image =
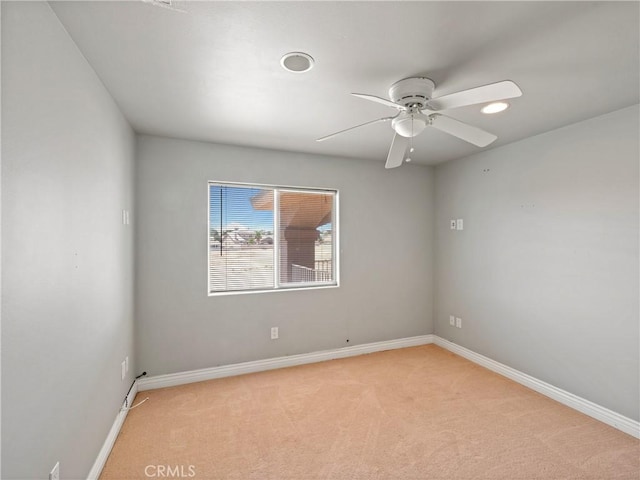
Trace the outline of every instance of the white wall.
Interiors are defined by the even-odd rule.
[[[634,106],[496,149],[439,165],[436,170],[436,300],[435,332],[440,336],[638,421],[639,417],[639,207],[639,106]],[[464,231],[449,230],[449,219],[464,218]],[[463,329],[448,326],[450,313],[463,318]]]
[[[58,460],[62,478],[86,478],[133,379],[133,368],[123,382],[120,377],[120,362],[133,351],[133,228],[121,225],[121,209],[132,207],[132,187],[134,134],[103,86],[45,2],[2,2],[2,429],[2,478],[43,479]]]
[[[433,207],[432,168],[410,165],[387,171],[382,163],[219,145],[146,136],[137,138],[136,202],[141,213],[137,221],[136,242],[136,308],[138,364],[151,375],[161,374],[432,333],[432,241]],[[340,244],[341,284],[340,288],[207,297],[207,184],[209,180],[336,188],[340,190]],[[280,340],[270,341],[270,326],[280,327]]]

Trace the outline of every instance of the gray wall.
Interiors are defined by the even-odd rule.
[[[432,260],[433,192],[431,167],[409,165],[387,172],[382,163],[210,144],[141,135],[138,139],[136,182],[136,202],[140,212],[136,234],[136,307],[138,364],[151,375],[155,375],[432,333]],[[207,297],[207,184],[209,180],[336,188],[340,191],[340,239],[341,287],[332,289],[260,293]],[[270,326],[280,327],[280,339],[270,340]]]
[[[639,210],[638,206],[639,110],[634,106],[486,152],[440,165],[436,170],[436,334],[638,421],[639,417]],[[449,219],[464,218],[464,231],[449,230]],[[450,313],[463,318],[463,329],[448,326]]]
[[[121,225],[121,210],[132,206],[134,134],[103,86],[66,33],[47,3],[2,2],[2,429],[2,478],[45,479],[56,461],[60,461],[62,478],[86,478],[133,378],[133,368],[124,382],[120,377],[120,362],[133,352],[133,228]]]

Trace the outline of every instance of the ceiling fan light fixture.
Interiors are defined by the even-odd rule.
[[[303,52],[289,52],[282,57],[280,62],[282,67],[286,70],[293,73],[303,73],[308,71],[312,69],[314,65],[315,61],[310,55]]]
[[[417,113],[410,113],[402,114],[394,119],[392,122],[393,129],[401,136],[409,138],[419,135],[426,127],[428,123],[428,116],[417,111]]]
[[[484,114],[492,114],[501,112],[505,110],[510,107],[509,103],[505,102],[493,102],[481,108],[481,112]]]

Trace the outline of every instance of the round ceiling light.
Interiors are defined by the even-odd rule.
[[[482,107],[481,112],[485,114],[492,114],[501,112],[505,110],[510,106],[507,102],[495,102]]]
[[[426,127],[429,122],[428,116],[420,112],[412,113],[403,112],[392,120],[392,128],[401,136],[410,138],[419,135]]]
[[[314,59],[309,55],[305,53],[301,52],[291,52],[286,54],[282,57],[280,62],[283,68],[288,71],[294,73],[303,73],[309,71],[314,65]]]

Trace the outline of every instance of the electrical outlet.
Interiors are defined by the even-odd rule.
[[[49,474],[49,480],[60,480],[59,467],[59,462],[57,462]]]
[[[463,224],[463,219],[457,219],[456,222],[456,229],[459,230],[463,230],[464,225]]]
[[[450,222],[450,226],[451,230],[456,230],[457,226],[457,223],[455,219],[452,219]]]
[[[271,327],[271,338],[272,340],[280,338],[279,337],[279,328],[277,327]]]
[[[129,358],[127,355],[125,358],[125,373],[128,373],[129,367]]]
[[[458,317],[457,316],[455,320],[456,322],[456,327],[458,328],[462,328],[462,319]]]
[[[449,322],[451,326],[455,326],[455,317],[452,315],[450,315],[449,318]]]
[[[126,375],[126,363],[124,360],[121,364],[121,380],[125,380],[124,379]]]

